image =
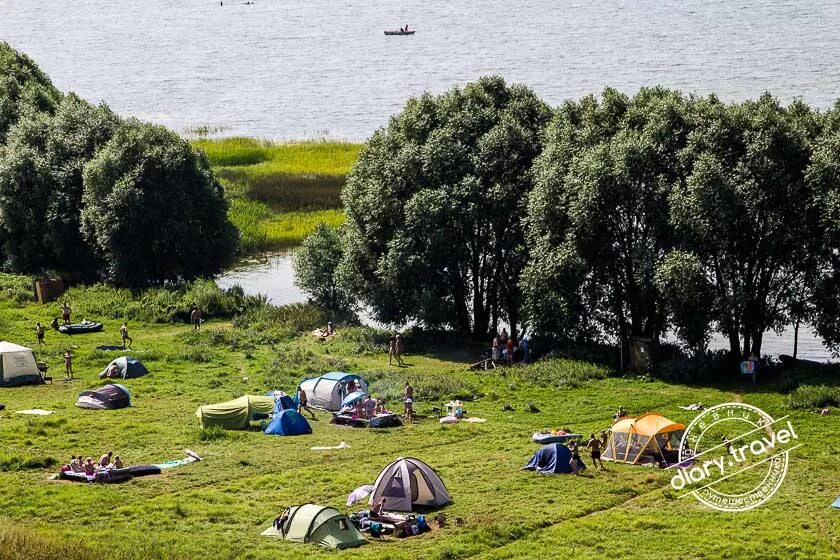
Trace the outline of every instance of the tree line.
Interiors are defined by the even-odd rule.
[[[211,171],[207,158],[172,131],[133,119],[122,119],[105,105],[92,105],[73,94],[61,94],[32,60],[0,42],[0,260],[9,271],[37,274],[53,272],[75,281],[106,280],[117,285],[132,287],[183,281],[217,273],[232,260],[238,244],[238,233],[227,218],[227,204],[220,184]]]
[[[741,103],[725,103],[714,96],[698,97],[663,88],[644,88],[632,97],[611,89],[551,109],[526,87],[506,84],[500,77],[485,77],[464,87],[413,99],[366,143],[342,193],[346,222],[337,232],[323,226],[307,239],[297,257],[297,282],[317,300],[333,307],[364,304],[378,321],[399,325],[413,320],[429,327],[449,327],[484,338],[504,322],[517,329],[572,342],[619,340],[625,348],[632,337],[658,339],[671,330],[692,353],[704,352],[713,331],[728,337],[732,354],[761,351],[763,333],[789,325],[811,324],[831,349],[840,350],[840,104],[827,111],[817,111],[798,100],[785,106],[769,94]]]

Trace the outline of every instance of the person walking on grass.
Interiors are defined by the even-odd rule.
[[[45,330],[44,326],[40,322],[36,322],[36,333],[39,349],[42,345],[46,346],[45,341],[44,343]]]
[[[297,398],[298,402],[297,410],[298,414],[302,414],[302,410],[308,411],[311,415],[313,420],[315,419],[315,415],[313,410],[308,407],[308,399],[306,393],[302,388],[298,388]]]
[[[396,337],[392,336],[389,340],[389,366],[393,364],[393,360],[396,355]]]
[[[590,451],[591,458],[593,462],[593,465],[597,468],[603,469],[604,467],[603,463],[601,459],[601,442],[596,438],[594,433],[591,433],[590,438],[586,445],[586,446]]]
[[[120,332],[122,339],[124,349],[127,348],[131,351],[132,347],[133,339],[129,336],[127,324],[128,323],[124,322],[120,328]]]

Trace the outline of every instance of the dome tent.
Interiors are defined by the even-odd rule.
[[[605,460],[634,464],[643,463],[652,463],[667,464],[676,462],[683,434],[686,428],[684,424],[676,423],[656,413],[649,412],[636,418],[623,418],[613,424],[606,448],[601,457]]]
[[[3,341],[0,344],[0,387],[7,387],[28,384],[41,384],[43,380],[38,369],[33,350],[27,347]]]
[[[83,391],[79,396],[76,403],[76,407],[101,410],[102,409],[119,409],[131,406],[131,399],[129,390],[125,386],[118,384],[108,384],[96,390],[90,391]]]
[[[366,397],[368,393],[367,384],[361,376],[354,374],[342,372],[330,372],[318,377],[303,380],[297,387],[305,391],[309,406],[329,411],[339,411],[346,396],[354,391],[348,391],[348,387],[351,381],[355,381],[356,387],[355,391],[362,391]]]
[[[278,414],[284,410],[289,409],[296,410],[296,405],[293,399],[289,395],[282,391],[270,391],[265,394],[275,399],[273,413]]]
[[[313,504],[289,507],[284,513],[281,521],[262,532],[263,536],[286,539],[290,541],[304,543],[315,543],[328,548],[341,549],[360,546],[367,543],[361,534],[345,515],[330,507],[326,507]]]
[[[526,470],[532,470],[544,474],[567,474],[573,472],[570,463],[572,455],[570,450],[565,445],[558,443],[553,443],[543,447],[536,452],[532,458],[524,468]]]
[[[145,366],[137,359],[128,356],[124,356],[116,359],[109,363],[103,371],[99,375],[100,378],[105,378],[110,367],[115,364],[117,366],[121,379],[129,379],[143,376],[149,373]]]
[[[293,409],[284,409],[274,415],[274,417],[264,431],[265,434],[291,436],[296,435],[312,434],[312,430],[307,420]]]
[[[451,499],[444,484],[436,472],[428,465],[418,459],[400,457],[384,468],[376,479],[369,503],[374,504],[382,498],[386,498],[385,510],[412,512],[418,507],[431,507],[440,506],[450,503]]]

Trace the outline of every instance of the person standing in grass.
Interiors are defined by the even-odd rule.
[[[71,323],[71,314],[72,310],[66,301],[62,305],[62,319],[65,325]]]
[[[39,349],[42,345],[46,346],[45,341],[44,343],[45,330],[44,326],[40,322],[36,322],[36,332]]]
[[[604,467],[603,463],[601,459],[601,442],[596,438],[594,433],[591,433],[590,438],[587,443],[586,446],[590,451],[591,458],[593,462],[593,465],[597,468],[603,469]]]
[[[66,349],[64,354],[65,370],[65,378],[71,379],[73,375],[72,366],[72,362],[73,356],[69,349]]]
[[[506,345],[507,363],[508,367],[513,365],[514,351],[514,339],[511,337],[507,337]]]
[[[406,381],[404,389],[404,415],[403,417],[409,424],[413,422],[413,415],[414,389],[410,383]]]
[[[130,350],[132,349],[131,346],[134,340],[129,336],[127,324],[128,323],[124,322],[120,328],[120,333],[122,337],[123,345],[124,350],[126,347]]]
[[[395,339],[395,353],[398,364],[401,368],[403,366],[403,362],[401,357],[404,349],[403,342],[402,338],[400,334],[396,334]]]
[[[195,330],[200,330],[200,326],[202,318],[202,313],[199,307],[194,305],[191,310],[190,320]]]

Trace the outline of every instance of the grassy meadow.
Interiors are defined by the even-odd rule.
[[[250,138],[231,137],[219,139],[193,139],[193,145],[206,153],[216,173],[224,185],[231,204],[230,217],[241,233],[243,252],[248,253],[287,248],[298,245],[321,222],[337,226],[342,220],[340,193],[347,175],[358,156],[361,144],[330,141],[316,141],[293,143],[278,143]]]
[[[69,337],[50,330],[37,358],[49,362],[55,382],[51,385],[0,389],[0,495],[0,559],[163,558],[212,558],[541,559],[561,553],[583,558],[836,558],[840,552],[840,512],[829,507],[839,493],[838,412],[826,417],[790,408],[776,386],[729,386],[721,388],[667,384],[644,377],[614,377],[606,366],[558,358],[529,366],[478,373],[465,370],[482,350],[449,335],[408,334],[406,368],[387,366],[387,333],[366,327],[343,326],[332,340],[323,343],[306,333],[327,316],[303,305],[272,310],[252,302],[226,318],[211,314],[199,333],[183,322],[181,308],[198,297],[224,310],[224,299],[204,285],[166,299],[161,293],[132,294],[95,287],[73,289],[68,295],[76,316],[105,321],[104,332]],[[538,446],[529,440],[534,430],[563,427],[586,434],[606,428],[619,404],[633,414],[653,410],[687,424],[696,414],[677,407],[700,400],[708,405],[737,400],[755,404],[776,417],[789,414],[804,446],[793,455],[787,479],[769,504],[745,513],[727,514],[707,509],[692,498],[679,499],[668,487],[670,473],[654,468],[609,464],[603,473],[590,467],[582,476],[546,476],[520,470]],[[438,471],[455,501],[443,510],[451,522],[444,528],[403,540],[391,538],[342,552],[263,538],[259,533],[287,506],[311,501],[343,510],[347,493],[374,480],[382,467],[399,456],[418,456]],[[197,406],[274,389],[293,391],[299,379],[333,370],[358,371],[370,381],[371,392],[396,410],[406,378],[417,388],[419,420],[412,425],[382,431],[331,426],[328,413],[317,413],[312,435],[286,438],[251,432],[202,431],[194,414]],[[135,355],[147,365],[150,375],[123,382],[132,390],[133,408],[113,411],[90,411],[73,407],[78,392],[101,385],[97,375],[119,352],[97,351],[98,345],[119,343],[118,325],[128,313]],[[95,456],[112,449],[129,464],[156,463],[183,456],[183,449],[192,449],[206,460],[118,485],[91,485],[47,480],[73,454]],[[57,304],[41,305],[26,301],[27,278],[0,275],[0,339],[36,347],[34,322],[49,322],[58,312]],[[467,413],[488,420],[483,424],[440,425],[431,409],[456,396],[468,400]],[[62,352],[69,347],[74,352],[75,381],[61,383]],[[52,415],[37,418],[14,413],[27,407],[54,410]],[[351,448],[316,452],[310,447],[336,445],[345,440]]]

